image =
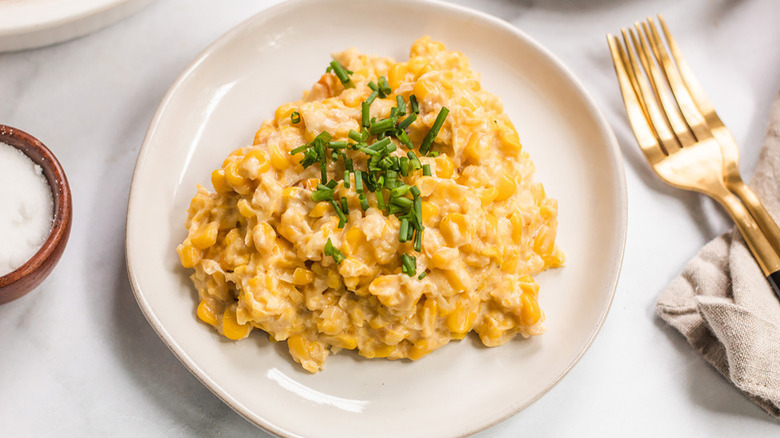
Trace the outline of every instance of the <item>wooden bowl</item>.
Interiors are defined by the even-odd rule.
[[[62,255],[70,233],[72,218],[72,203],[71,194],[66,175],[57,159],[45,145],[35,138],[23,131],[0,124],[0,141],[20,150],[34,162],[40,166],[52,192],[53,204],[53,219],[50,233],[40,249],[25,263],[14,271],[0,277],[0,304],[7,303],[20,297],[35,289],[50,273]]]

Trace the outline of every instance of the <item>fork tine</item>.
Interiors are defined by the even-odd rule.
[[[659,100],[664,110],[665,115],[681,146],[691,146],[696,140],[686,124],[674,99],[669,92],[663,75],[653,60],[653,56],[648,43],[642,31],[641,24],[637,22],[635,25],[637,29],[638,39],[633,32],[631,34],[634,46],[639,54],[639,58],[649,78],[657,99]]]
[[[691,129],[696,139],[700,140],[712,137],[711,131],[699,111],[687,89],[676,67],[669,57],[659,34],[651,17],[648,17],[646,26],[643,26],[646,34],[647,39],[658,62],[661,66],[663,70],[668,84],[684,118]]]
[[[631,49],[628,36],[629,32],[634,40],[637,40],[631,28],[628,32],[624,29],[621,29],[630,67],[633,72],[634,80],[638,85],[638,89],[637,93],[640,101],[645,107],[645,112],[652,126],[655,130],[657,139],[660,140],[662,147],[667,154],[671,154],[680,149],[680,144],[671,129],[666,118],[658,105],[652,88],[646,77],[642,73],[634,53]]]
[[[632,76],[626,71],[629,65],[627,56],[621,47],[619,41],[615,36],[608,34],[607,39],[622,95],[631,126],[642,151],[652,166],[664,159],[665,155],[656,138],[656,134],[649,122],[643,107],[640,103],[638,93],[632,80]]]
[[[672,57],[689,92],[696,105],[704,116],[706,120],[710,125],[717,124],[723,125],[719,118],[715,116],[716,122],[710,119],[707,114],[715,114],[715,110],[689,66],[685,60],[680,49],[668,28],[663,18],[659,13],[658,17],[667,45],[669,46]]]

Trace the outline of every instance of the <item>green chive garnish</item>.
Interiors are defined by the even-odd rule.
[[[398,112],[397,110],[397,115],[405,115],[406,113],[406,104],[404,100],[402,95],[397,95],[396,99]]]
[[[430,164],[426,164],[422,166],[424,176],[432,176],[432,173]]]
[[[400,130],[404,130],[410,126],[416,119],[417,118],[417,114],[416,113],[412,113],[398,124],[397,128]]]
[[[402,218],[400,223],[399,238],[399,242],[403,243],[407,241],[408,227],[409,229],[409,222],[407,218]]]
[[[419,114],[419,109],[418,102],[416,97],[413,93],[409,98],[410,102],[410,106],[414,114]]]
[[[419,149],[421,154],[427,154],[430,150],[432,146],[433,142],[442,126],[449,112],[449,111],[446,107],[442,107],[439,112],[435,121],[433,125],[421,144]]]
[[[331,256],[337,264],[340,264],[345,258],[343,254],[339,250],[334,247],[330,238],[328,238],[324,248],[324,254],[327,256]]]
[[[380,97],[384,98],[391,93],[391,89],[389,85],[385,76],[381,76],[379,79],[378,84],[378,91],[380,95]]]
[[[299,112],[295,111],[294,110],[291,114],[291,121],[293,124],[297,124],[298,123],[301,121],[301,116]]]
[[[330,64],[333,72],[338,78],[341,82],[346,88],[353,88],[354,84],[351,79],[345,68],[337,61],[333,60]]]

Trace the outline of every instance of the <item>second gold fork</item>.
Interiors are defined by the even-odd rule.
[[[727,188],[739,197],[756,220],[760,228],[777,252],[780,253],[780,229],[758,197],[742,179],[739,170],[739,149],[736,141],[717,114],[691,69],[685,60],[678,45],[672,36],[662,16],[659,14],[658,19],[671,55],[671,60],[665,49],[663,42],[651,19],[641,25],[656,58],[663,69],[665,76],[684,118],[697,139],[714,137],[720,145],[723,158],[723,176]]]
[[[641,149],[656,173],[666,182],[679,188],[701,192],[718,201],[732,217],[776,295],[780,298],[780,256],[739,199],[727,189],[722,173],[724,159],[720,147],[714,136],[702,131],[697,139],[690,131],[664,86],[660,71],[653,62],[649,43],[640,30],[639,39],[634,32],[622,29],[625,51],[617,38],[609,35],[608,40],[629,120]]]

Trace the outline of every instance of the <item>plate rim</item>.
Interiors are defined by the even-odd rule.
[[[615,178],[614,182],[615,198],[618,203],[615,220],[620,226],[616,234],[614,256],[617,262],[610,269],[609,282],[605,287],[609,289],[609,297],[590,336],[567,366],[539,392],[504,415],[457,435],[463,438],[496,425],[515,415],[537,401],[560,382],[582,358],[592,345],[601,330],[612,307],[624,261],[628,220],[628,208],[627,189],[624,163],[616,136],[605,116],[583,84],[565,64],[547,48],[516,26],[491,14],[468,7],[439,0],[392,0],[413,5],[423,3],[439,8],[471,15],[503,29],[522,41],[544,56],[569,82],[589,109],[599,133],[603,135]],[[130,230],[131,209],[137,194],[133,183],[149,152],[151,139],[159,128],[160,121],[166,109],[183,84],[211,53],[241,32],[259,17],[296,9],[302,5],[339,0],[286,0],[263,9],[237,24],[213,40],[187,65],[171,84],[154,113],[142,142],[132,175],[125,225],[125,256],[127,272],[134,295],[143,314],[165,345],[174,355],[201,383],[234,411],[251,423],[269,433],[283,437],[298,438],[302,436],[282,428],[253,412],[231,395],[208,375],[176,342],[151,308],[134,273],[133,261],[130,256],[132,244],[129,238]],[[381,3],[391,0],[361,0]]]
[[[76,8],[76,11],[63,7],[62,12],[40,21],[18,25],[0,26],[0,53],[18,51],[43,47],[71,40],[105,28],[129,16],[154,2],[156,0],[100,0],[86,9]],[[29,8],[34,9],[47,6],[42,5]],[[0,2],[0,11],[5,8]]]

